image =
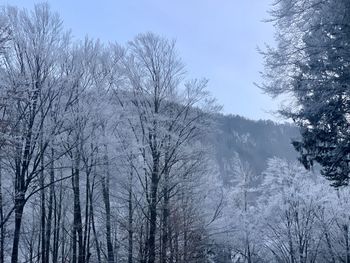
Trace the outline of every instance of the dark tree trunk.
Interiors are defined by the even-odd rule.
[[[23,214],[23,211],[25,203],[25,198],[23,193],[17,193],[17,195],[15,199],[15,225],[13,241],[12,252],[11,263],[18,263],[18,251],[20,239],[21,226]]]
[[[102,179],[102,184],[103,198],[105,207],[106,219],[105,224],[106,222],[106,235],[107,249],[107,253],[108,263],[114,263],[114,256],[112,239],[111,230],[111,211],[110,207],[109,190],[109,176],[108,173],[106,177]]]
[[[61,231],[62,235],[61,233],[62,239],[61,237],[62,241],[61,256],[61,262],[63,263],[65,261],[66,245],[66,239],[67,241],[66,235],[65,222],[65,218],[64,213],[61,214],[63,214],[62,218]]]
[[[52,221],[53,207],[53,200],[55,188],[54,181],[55,181],[54,166],[54,151],[55,150],[51,149],[51,158],[50,177],[50,190],[49,194],[48,213],[47,221],[46,234],[46,238],[45,236],[46,241],[45,250],[46,248],[45,255],[45,262],[49,263],[50,254],[51,228]]]
[[[139,234],[139,250],[138,261],[141,263],[146,263],[147,259],[146,258],[146,248],[144,240],[148,240],[144,238],[144,228],[142,223],[140,229]]]
[[[169,192],[168,185],[169,175],[167,171],[166,171],[164,175],[164,181],[165,179],[163,190],[163,196],[164,200],[163,204],[162,223],[162,238],[161,257],[161,263],[166,263],[167,261],[167,256],[168,236],[168,226],[169,206]]]
[[[56,191],[55,193],[54,191],[54,204],[55,208],[54,209],[55,213],[54,220],[54,226],[55,224],[54,231],[53,246],[52,261],[53,263],[57,263],[58,262],[59,242],[60,237],[61,221],[62,201],[62,197],[63,187],[61,182],[59,193],[59,199],[57,203]]]
[[[73,180],[74,205],[73,234],[73,262],[84,263],[85,263],[85,254],[83,244],[83,231],[81,211],[80,198],[80,185],[79,187],[80,181],[79,158],[78,156],[73,171],[72,181]],[[76,261],[77,256],[76,253],[77,253],[76,248],[76,241],[78,244],[78,261]],[[74,250],[75,247],[75,252]]]
[[[188,234],[187,223],[183,224],[185,225],[185,229],[183,230],[184,232],[183,236],[184,240],[183,251],[183,256],[184,262],[187,262],[188,258]],[[178,243],[177,245],[178,248]],[[178,242],[178,238],[177,241]]]
[[[110,208],[109,191],[109,183],[108,174],[107,177],[102,179],[103,197],[105,206],[106,218],[106,235],[107,249],[107,253],[108,263],[114,263],[114,256],[112,239],[111,232],[111,212]]]
[[[131,169],[129,182],[128,199],[128,263],[133,263],[133,202],[132,198],[133,192],[132,184],[133,174]]]
[[[89,215],[89,210],[90,206],[89,203],[90,179],[90,168],[88,168],[86,172],[86,183],[85,202],[85,229],[84,234],[85,232],[84,239],[84,246],[86,254],[85,256],[86,260],[86,263],[90,262],[89,261],[90,247],[89,249],[90,237],[90,223],[91,219]]]
[[[101,250],[99,244],[97,233],[96,229],[94,216],[93,201],[94,182],[94,181],[94,178],[91,186],[91,190],[89,191],[90,207],[90,212],[91,222],[94,238],[98,263],[101,263]]]
[[[156,153],[156,156],[154,156],[154,161],[152,174],[151,181],[151,191],[150,196],[149,213],[150,217],[149,222],[149,234],[147,248],[148,246],[148,263],[154,263],[155,261],[155,256],[156,252],[155,241],[157,225],[157,198],[158,184],[159,178],[158,180],[159,166],[159,158]]]
[[[114,253],[115,257],[114,262],[118,263],[119,257],[118,259],[119,255],[118,254],[119,248],[118,239],[117,230],[115,227],[114,232]]]
[[[104,163],[104,174],[102,180],[102,187],[103,199],[105,207],[106,221],[105,220],[106,232],[107,253],[107,257],[108,263],[114,263],[114,255],[112,238],[111,225],[111,219],[110,198],[109,188],[110,186],[110,173],[109,168],[108,149],[107,144],[104,144],[104,157],[103,155]],[[105,138],[105,127],[103,127],[103,135]]]
[[[43,158],[41,162],[40,182],[41,192],[40,190],[41,196],[41,254],[40,252],[41,262],[43,263],[47,263],[45,259],[46,243],[45,239],[46,237],[46,216],[45,193],[45,186],[44,169]],[[41,149],[42,147],[42,141],[41,143]]]
[[[3,209],[3,205],[2,186],[2,168],[0,163],[0,221],[1,225],[0,230],[0,263],[4,263],[4,251],[5,235],[4,230],[5,232],[5,227],[3,223],[4,217]]]
[[[344,225],[343,228],[344,232],[344,236],[346,249],[346,263],[350,263],[350,256],[349,239],[349,232],[348,225]]]

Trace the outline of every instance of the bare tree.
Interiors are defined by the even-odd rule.
[[[6,119],[10,124],[9,141],[7,149],[10,157],[9,166],[13,169],[15,186],[14,191],[14,203],[15,222],[12,252],[12,262],[18,262],[18,251],[23,213],[24,207],[30,195],[26,195],[33,181],[43,169],[44,154],[50,142],[50,137],[56,133],[56,127],[46,131],[43,137],[43,128],[46,123],[49,110],[55,98],[60,95],[60,90],[55,89],[58,81],[54,73],[59,52],[65,44],[60,20],[56,14],[51,13],[48,5],[37,5],[32,13],[12,7],[8,7],[4,12],[9,22],[11,34],[10,48],[3,61],[5,70],[4,74],[7,103],[5,113]]]
[[[175,168],[181,160],[190,159],[191,152],[185,150],[187,146],[200,138],[203,133],[203,124],[211,107],[205,108],[209,103],[208,94],[205,90],[207,80],[198,80],[187,82],[182,89],[180,85],[184,77],[184,70],[182,62],[177,55],[174,42],[170,42],[158,36],[148,33],[137,37],[129,45],[129,51],[123,63],[126,80],[126,91],[133,95],[127,109],[136,117],[130,118],[129,123],[136,139],[140,146],[140,155],[144,159],[145,169],[144,177],[139,178],[144,189],[148,207],[146,215],[149,224],[148,237],[146,244],[148,263],[156,262],[156,248],[157,223],[159,214],[159,202],[163,199],[162,218],[161,258],[165,263],[168,246],[168,235],[169,199],[177,184],[176,179],[171,183],[170,178],[176,175]],[[126,103],[121,102],[124,106]]]

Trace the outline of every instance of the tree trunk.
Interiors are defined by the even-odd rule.
[[[114,263],[114,257],[112,240],[111,233],[111,216],[109,194],[108,178],[104,178],[102,181],[103,194],[103,198],[105,206],[106,220],[106,233],[107,251],[108,263]]]
[[[133,168],[131,167],[129,183],[128,198],[128,263],[133,263],[133,205],[132,196],[133,192],[132,185],[133,182],[132,181],[133,175],[132,170]]]
[[[98,263],[101,263],[101,252],[98,239],[95,223],[94,215],[93,202],[93,201],[94,181],[94,179],[92,183],[91,190],[89,191],[90,207],[90,214],[92,227],[94,238]]]
[[[344,231],[344,236],[346,248],[346,263],[350,263],[350,255],[349,240],[349,236],[348,225],[345,224],[343,227]]]
[[[80,198],[80,171],[79,166],[80,162],[80,158],[81,157],[77,156],[75,162],[75,166],[73,169],[73,174],[72,178],[74,199],[74,206],[73,233],[73,262],[76,262],[76,251],[74,251],[74,248],[76,248],[76,243],[78,240],[78,263],[85,263],[85,255],[83,245],[83,231],[81,211]]]
[[[151,190],[150,197],[149,212],[150,216],[149,223],[150,224],[149,229],[148,246],[148,263],[154,263],[155,261],[155,255],[156,249],[155,244],[155,240],[157,224],[157,198],[158,184],[159,158],[156,153],[156,156],[154,156],[153,167],[152,175],[151,180]]]
[[[61,247],[62,245],[61,252],[61,262],[64,262],[66,255],[65,257],[66,245],[66,234],[65,230],[66,232],[65,223],[65,217],[63,212],[63,214],[61,227],[62,239],[62,243]]]
[[[4,263],[4,251],[5,235],[4,230],[5,232],[5,227],[3,223],[4,218],[3,209],[3,205],[2,186],[2,168],[0,163],[0,221],[1,225],[0,230],[0,263]]]
[[[118,263],[119,259],[119,253],[118,255],[119,248],[117,230],[115,227],[114,232],[114,253],[115,257],[114,262],[117,263]]]
[[[328,251],[329,255],[330,253],[331,259],[331,263],[336,263],[335,256],[332,248],[331,241],[329,236],[328,229],[325,229],[328,227],[324,227],[325,237],[327,245]]]
[[[45,199],[46,195],[45,193],[45,189],[44,166],[43,159],[42,157],[41,164],[40,178],[40,182],[41,192],[40,190],[41,196],[41,245],[41,251],[40,255],[42,263],[47,263],[45,259],[46,243],[45,239],[46,237],[46,210]],[[41,151],[42,149],[42,139],[41,137],[40,145]]]
[[[22,219],[23,215],[23,211],[25,203],[25,198],[24,193],[17,193],[17,195],[15,199],[15,225],[13,241],[12,252],[11,263],[18,263],[18,252],[20,237]]]
[[[53,263],[57,263],[58,261],[59,240],[60,238],[61,219],[62,203],[62,195],[63,189],[62,182],[61,182],[60,186],[59,199],[57,203],[56,192],[54,192],[54,204],[55,208],[54,209],[55,213],[54,220],[54,231],[53,246],[52,261]]]
[[[144,228],[142,223],[140,228],[139,235],[139,253],[138,258],[140,263],[146,263],[147,260],[146,255],[146,246],[143,246],[148,242],[145,242],[143,241],[148,239],[144,238]]]
[[[105,161],[105,174],[103,179],[102,177],[102,184],[103,198],[105,207],[106,219],[106,233],[107,251],[107,255],[108,263],[114,263],[114,256],[112,239],[111,230],[111,211],[110,206],[109,185],[110,176],[109,171],[109,166],[107,149],[107,145],[105,145],[105,153],[104,157]]]
[[[53,199],[55,188],[54,183],[55,179],[54,168],[54,151],[52,147],[51,152],[51,158],[50,177],[50,190],[49,194],[48,213],[47,221],[46,234],[46,238],[45,236],[46,241],[45,250],[46,248],[45,255],[45,262],[49,263],[50,251],[51,231],[52,218],[53,210]]]
[[[90,211],[89,210],[90,206],[89,203],[90,179],[90,168],[88,168],[86,172],[86,183],[85,202],[85,229],[84,234],[85,232],[83,245],[86,251],[85,252],[86,263],[89,262],[90,253],[90,249],[89,245],[90,241],[90,230],[91,218],[89,215]]]
[[[44,178],[43,173],[42,171],[40,182],[41,180],[40,187],[42,188],[40,192],[41,192],[41,252],[40,254],[41,258],[41,262],[46,263],[45,258],[45,251],[46,251],[45,247],[46,243],[45,241],[46,225],[45,221],[46,219],[45,197],[44,180]]]
[[[169,179],[169,175],[167,171],[165,171],[164,177],[165,183],[164,181],[163,194],[164,201],[163,204],[162,223],[162,238],[161,257],[161,263],[166,263],[167,261],[167,255],[168,235],[168,226],[169,206],[169,194],[168,189]]]

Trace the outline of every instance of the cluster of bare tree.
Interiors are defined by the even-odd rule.
[[[176,52],[174,43],[151,33],[139,35],[124,48],[116,44],[104,45],[95,40],[73,41],[69,33],[64,31],[61,19],[44,3],[29,11],[8,6],[1,11],[0,22],[0,140],[0,262],[71,262],[75,263],[96,262],[148,262],[204,262],[209,225],[220,215],[220,208],[208,211],[202,207],[209,199],[203,177],[207,172],[207,156],[203,142],[210,124],[210,116],[216,107],[206,91],[206,80],[185,81],[186,76],[183,65]]]

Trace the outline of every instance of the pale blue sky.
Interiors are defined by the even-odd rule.
[[[224,107],[222,112],[242,115],[252,119],[274,119],[269,112],[277,109],[277,103],[261,92],[252,82],[260,82],[259,71],[263,70],[261,57],[257,51],[257,46],[263,47],[265,43],[273,44],[273,28],[271,24],[261,22],[268,17],[267,11],[273,0],[112,0],[49,0],[52,9],[60,14],[67,29],[71,29],[74,36],[81,39],[86,35],[106,41],[125,43],[139,33],[149,31],[177,40],[177,47],[180,55],[185,63],[189,76],[195,78],[205,77],[209,79],[209,90]],[[36,3],[43,1],[29,0],[4,0],[4,3],[30,8]]]

